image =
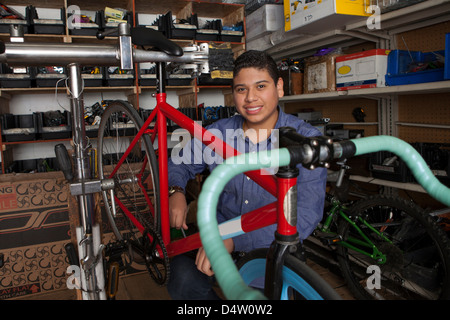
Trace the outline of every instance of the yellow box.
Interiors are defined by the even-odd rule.
[[[122,19],[123,17],[123,12],[119,10],[108,7],[105,7],[105,17],[108,18]]]
[[[308,33],[320,33],[334,28],[338,28],[348,23],[363,19],[371,15],[368,11],[367,7],[368,1],[364,0],[314,0],[310,1],[288,0],[284,0],[285,32],[299,28]]]

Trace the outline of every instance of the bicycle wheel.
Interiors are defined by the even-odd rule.
[[[296,299],[317,300],[340,300],[341,298],[331,286],[303,262],[291,255],[286,255],[282,273],[282,300]],[[252,251],[237,261],[237,266],[244,281],[247,285],[257,282],[263,283],[266,265],[266,258],[268,249],[264,248]]]
[[[115,101],[110,103],[103,114],[99,127],[98,144],[98,170],[100,179],[110,178],[114,180],[114,198],[111,197],[110,191],[103,191],[102,196],[105,210],[113,232],[118,240],[126,240],[129,245],[129,254],[135,262],[145,264],[153,278],[159,283],[165,282],[167,277],[166,271],[168,262],[166,258],[165,249],[159,236],[160,227],[158,166],[157,159],[150,137],[145,134],[139,139],[123,163],[119,167],[118,163],[143,125],[143,121],[136,111],[129,103],[122,101]]]
[[[350,222],[342,219],[338,229],[343,241],[337,246],[337,258],[343,274],[352,293],[359,299],[448,299],[450,287],[450,250],[449,241],[445,233],[434,220],[416,205],[403,199],[378,195],[357,201],[350,209],[349,217],[370,241],[380,253],[377,257],[369,257],[361,252],[373,252],[367,245],[367,241]],[[345,243],[350,243],[355,246],[351,248],[345,247]]]

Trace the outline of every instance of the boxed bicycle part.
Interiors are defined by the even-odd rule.
[[[158,17],[155,21],[154,19],[154,15],[150,14],[140,13],[137,12],[135,15],[135,20],[136,26],[141,27],[150,28],[156,31],[159,31],[159,19]]]
[[[102,13],[103,17],[100,27],[106,30],[117,29],[112,32],[109,36],[118,36],[117,26],[122,22],[125,22],[133,26],[133,15],[129,12],[123,9],[119,10],[113,9],[106,6]]]
[[[74,35],[78,35],[95,36],[100,27],[101,27],[104,20],[103,11],[86,11],[82,10],[79,14],[68,14],[68,21],[72,22],[68,28],[69,34]]]
[[[243,22],[239,22],[232,26],[223,26],[220,33],[219,41],[228,42],[241,42],[244,34],[243,29]]]
[[[246,16],[246,40],[249,41],[256,38],[261,37],[267,34],[284,28],[284,15],[283,6],[276,4],[266,4],[250,14]]]
[[[3,114],[0,119],[1,119],[1,127],[2,137],[3,141],[7,142],[28,141],[36,140],[38,136],[38,131],[37,116],[35,112],[31,114],[21,115],[7,114]]]
[[[288,31],[300,28],[302,32],[313,34],[317,34],[334,28],[338,25],[345,25],[352,22],[361,21],[367,18],[370,14],[366,12],[367,1],[363,0],[310,0],[305,2],[297,0],[284,0],[285,31]]]
[[[133,86],[134,84],[134,70],[122,70],[117,67],[113,66],[111,67],[107,67],[105,71],[105,75],[106,85],[111,86]]]
[[[381,87],[386,87],[385,78],[387,71],[387,61],[390,50],[380,49],[375,49],[336,57],[336,88],[338,91],[354,89]]]
[[[140,63],[138,69],[138,77],[139,85],[142,86],[155,86],[157,82],[156,75],[156,68],[154,64],[152,63]]]
[[[196,22],[196,16],[192,16],[186,19],[181,19],[177,18],[178,23],[174,23],[171,10],[163,16],[165,29],[165,36],[171,39],[186,39],[190,40],[195,39],[196,29],[197,29]]]
[[[205,41],[218,41],[220,32],[222,29],[222,22],[219,18],[215,20],[207,20],[201,27],[201,29],[199,24],[197,24],[198,30],[197,28],[195,38],[196,40]]]
[[[56,87],[59,81],[66,78],[66,71],[64,67],[58,66],[48,66],[46,67],[36,67],[35,75],[36,85],[38,87]]]
[[[59,9],[37,8],[31,5],[27,7],[27,8],[31,21],[31,26],[33,33],[38,34],[56,34],[61,35],[65,34],[65,24],[66,20],[64,8]],[[59,18],[57,17],[59,12]]]
[[[172,74],[168,74],[167,81],[167,85],[170,86],[189,86],[194,78],[193,78],[192,74],[188,73],[170,73]]]
[[[5,64],[1,64],[0,69],[1,70],[0,77],[0,86],[4,88],[27,88],[33,86],[34,78],[34,68],[30,67],[9,67]]]
[[[65,139],[71,137],[72,130],[72,126],[71,113],[67,111],[62,112],[58,110],[54,111],[50,111],[42,112],[37,113],[38,123],[38,131],[41,139],[45,140],[58,139]]]
[[[83,80],[83,83],[85,87],[99,87],[103,86],[105,77],[104,72],[105,67],[97,67],[99,66],[91,67],[84,67],[83,65],[81,72],[81,76]]]
[[[7,6],[3,4],[0,4],[0,12],[1,16],[0,23],[0,33],[10,33],[11,26],[16,25],[21,25],[23,29],[24,34],[28,34],[30,32],[30,28],[31,20],[28,12],[25,7],[19,6]]]

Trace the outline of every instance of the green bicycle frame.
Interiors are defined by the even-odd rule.
[[[334,201],[327,217],[323,225],[319,230],[322,232],[331,234],[336,235],[336,233],[332,232],[330,228],[332,221],[337,214],[349,223],[357,232],[363,239],[363,240],[353,237],[349,237],[345,240],[341,240],[335,243],[365,255],[375,260],[377,263],[382,264],[386,262],[386,255],[381,252],[377,247],[366,235],[361,229],[344,211],[347,208],[338,201]],[[371,226],[367,221],[360,217],[356,218],[361,222],[368,228],[382,239],[390,243],[392,242],[380,232]],[[361,248],[354,246],[353,244],[368,248],[372,250],[372,252],[366,251]]]

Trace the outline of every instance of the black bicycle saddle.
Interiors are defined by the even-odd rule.
[[[155,30],[149,28],[143,27],[132,27],[131,30],[132,43],[139,46],[151,46],[156,48],[163,52],[173,56],[182,56],[183,52],[182,48],[167,38],[159,32]]]

